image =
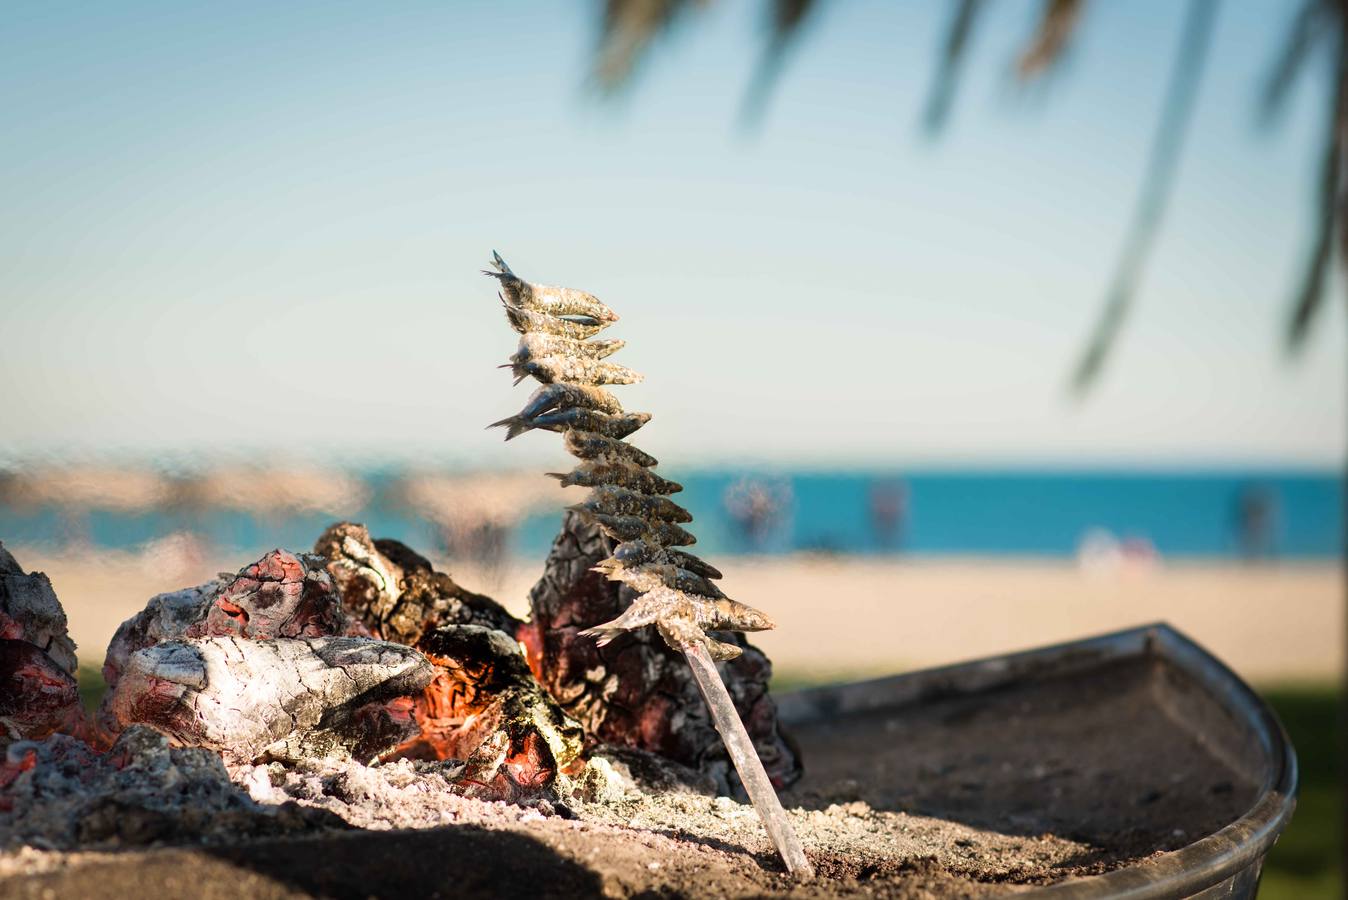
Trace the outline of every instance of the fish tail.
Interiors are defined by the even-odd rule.
[[[493,423],[487,427],[506,427],[507,429],[505,440],[508,441],[531,429],[533,426],[520,415],[509,417]]]
[[[627,630],[610,622],[579,631],[580,636],[595,638],[597,646],[601,647],[605,646]]]

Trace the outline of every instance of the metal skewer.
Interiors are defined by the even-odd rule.
[[[703,644],[695,643],[681,648],[692,670],[701,693],[710,710],[715,728],[719,733],[745,788],[769,835],[791,874],[802,880],[813,878],[815,873],[770,781],[714,663]]]

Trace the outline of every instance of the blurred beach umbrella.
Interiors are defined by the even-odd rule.
[[[534,513],[562,510],[566,505],[584,499],[584,488],[560,488],[555,481],[539,478],[535,472],[524,472],[478,472],[453,475],[433,472],[409,473],[399,478],[390,488],[389,497],[394,504],[410,510],[436,526],[450,556],[473,561],[490,569],[504,562],[506,538],[513,529]]]
[[[1095,383],[1132,307],[1174,185],[1217,17],[1218,0],[1190,0],[1175,9],[1185,18],[1131,220],[1105,293],[1101,311],[1070,380],[1078,394]],[[1260,102],[1264,124],[1272,124],[1289,97],[1292,86],[1316,56],[1325,57],[1335,88],[1330,92],[1312,244],[1306,268],[1293,296],[1286,338],[1289,351],[1298,351],[1327,295],[1329,266],[1337,233],[1341,261],[1348,264],[1348,229],[1341,228],[1344,205],[1342,153],[1348,112],[1345,83],[1348,78],[1348,0],[1303,0],[1290,6],[1292,25],[1281,46]],[[608,0],[604,3],[595,68],[596,80],[607,93],[627,83],[656,38],[673,27],[690,8],[706,6],[710,0]],[[817,21],[829,0],[766,0],[765,42],[761,60],[747,88],[742,108],[743,120],[751,125],[761,119],[788,54],[808,24]],[[949,119],[973,35],[991,0],[952,0],[922,118],[922,128],[937,137]],[[1009,76],[1023,84],[1052,73],[1067,54],[1086,17],[1087,0],[1042,0],[1032,30],[1019,51]]]
[[[339,469],[303,464],[260,464],[212,467],[177,479],[173,495],[175,505],[190,508],[231,509],[259,516],[277,516],[289,513],[320,513],[339,518],[355,515],[369,499],[369,489],[360,478]]]
[[[262,515],[296,512],[320,512],[339,517],[356,513],[368,500],[369,490],[360,479],[340,470],[315,466],[258,463],[249,465],[211,467],[199,471],[171,473],[134,465],[57,464],[25,466],[0,474],[0,503],[19,509],[46,508],[83,511],[100,510],[122,513],[141,513],[172,508],[204,508],[231,509]]]
[[[17,509],[52,508],[68,511],[102,510],[126,513],[139,513],[162,506],[171,495],[171,482],[160,473],[146,469],[76,464],[67,465],[53,464],[28,467],[0,474],[0,503]]]

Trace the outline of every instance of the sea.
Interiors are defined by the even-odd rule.
[[[1069,558],[1110,551],[1166,558],[1220,559],[1253,557],[1318,561],[1339,556],[1343,548],[1344,484],[1341,474],[1327,470],[1112,471],[906,469],[855,471],[745,469],[678,472],[685,490],[675,498],[692,512],[698,551],[707,555],[812,553],[823,554]],[[211,547],[227,550],[307,547],[334,517],[317,511],[260,515],[225,509],[119,511],[7,506],[0,502],[0,540],[17,545],[70,546],[135,550],[171,534],[189,532]],[[369,501],[351,517],[366,523],[375,536],[396,538],[432,555],[458,550],[440,530],[391,501],[388,489],[400,473],[384,469],[357,473],[369,488]],[[547,551],[563,513],[559,508],[536,511],[498,536],[501,553],[539,559]]]

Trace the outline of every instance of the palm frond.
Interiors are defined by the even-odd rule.
[[[978,18],[986,6],[985,0],[959,0],[947,30],[930,92],[923,112],[923,126],[928,133],[934,135],[942,130],[948,118],[964,66],[970,39]]]
[[[1284,109],[1292,87],[1303,70],[1306,62],[1321,41],[1336,30],[1334,8],[1335,0],[1305,0],[1293,20],[1292,25],[1282,45],[1277,59],[1264,82],[1259,105],[1260,118],[1267,125]]]
[[[1286,337],[1287,350],[1292,353],[1299,351],[1304,344],[1311,325],[1326,297],[1329,267],[1336,226],[1340,225],[1343,210],[1342,173],[1345,132],[1348,128],[1348,46],[1341,35],[1336,70],[1336,83],[1322,161],[1316,208],[1315,233],[1310,256],[1294,299]],[[1339,227],[1341,259],[1348,260],[1348,236],[1343,228]]]
[[[1041,17],[1034,33],[1019,57],[1016,66],[1017,75],[1024,81],[1045,74],[1061,61],[1078,27],[1086,0],[1044,0]]]
[[[593,73],[594,81],[604,93],[612,93],[629,83],[637,66],[654,39],[671,29],[680,16],[698,0],[605,0]]]
[[[1136,297],[1137,289],[1165,212],[1189,126],[1215,23],[1217,0],[1190,0],[1178,49],[1134,213],[1114,275],[1107,291],[1104,306],[1084,353],[1073,370],[1071,386],[1075,394],[1081,395],[1096,382]]]
[[[770,4],[770,18],[767,44],[748,87],[741,108],[741,122],[747,126],[756,125],[761,119],[782,70],[787,52],[798,36],[805,21],[819,5],[818,0],[773,0]]]

